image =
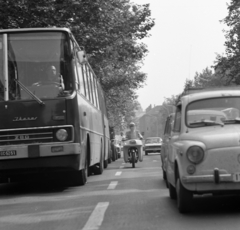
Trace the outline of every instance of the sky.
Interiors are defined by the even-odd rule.
[[[185,80],[194,78],[196,72],[201,73],[203,69],[213,66],[217,54],[225,54],[225,48],[224,43],[226,40],[222,29],[227,29],[226,24],[219,22],[227,16],[227,3],[230,3],[230,0],[143,0],[131,0],[132,3],[143,4],[150,3],[151,17],[155,19],[155,25],[150,32],[151,36],[142,40],[148,47],[149,52],[143,63],[141,71],[146,73],[148,77],[146,81],[145,86],[137,91],[138,100],[144,110],[150,105],[161,105],[166,98],[179,94],[183,91]]]

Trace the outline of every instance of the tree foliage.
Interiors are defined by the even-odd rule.
[[[215,69],[226,79],[226,85],[231,84],[235,84],[239,85],[240,83],[240,64],[239,66],[240,60],[240,2],[237,0],[231,0],[231,1],[228,6],[228,15],[221,21],[224,23],[228,26],[229,30],[225,31],[226,43],[225,41],[226,53],[225,55],[218,55],[216,61],[215,65]]]
[[[154,21],[151,17],[151,13],[149,8],[149,4],[139,5],[130,2],[130,0],[66,0],[0,0],[0,28],[4,29],[17,28],[46,27],[66,27],[70,28],[79,44],[84,47],[89,57],[89,61],[101,83],[106,95],[107,106],[112,125],[118,124],[115,120],[119,117],[122,119],[130,108],[129,104],[133,104],[136,99],[136,89],[143,86],[147,76],[140,71],[141,64],[148,52],[146,45],[139,41],[148,36],[151,29],[154,25]]]

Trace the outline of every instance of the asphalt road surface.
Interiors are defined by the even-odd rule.
[[[80,187],[69,187],[67,188],[57,187],[51,184],[39,183],[17,184],[6,184],[0,185],[0,230],[28,230],[32,229],[37,230],[98,230],[146,230],[151,229],[155,230],[159,229],[164,230],[198,230],[209,229],[213,230],[240,229],[240,198],[237,196],[213,196],[208,195],[195,197],[192,204],[194,208],[192,212],[184,215],[179,213],[176,206],[176,202],[169,198],[168,191],[162,178],[161,163],[159,154],[148,154],[142,163],[137,163],[136,168],[133,169],[130,164],[124,164],[122,158],[116,161],[111,163],[102,175],[94,176],[89,176],[87,185]]]

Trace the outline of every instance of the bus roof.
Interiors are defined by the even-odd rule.
[[[59,31],[71,33],[70,29],[66,28],[54,27],[49,27],[47,28],[24,28],[8,29],[2,29],[1,28],[0,33],[7,33],[11,32],[9,33],[24,32],[31,32],[38,31],[36,32],[46,31],[46,32],[48,31],[61,32]]]

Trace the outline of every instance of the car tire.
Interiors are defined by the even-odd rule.
[[[104,160],[104,168],[105,170],[108,166],[108,159],[106,160]]]
[[[179,177],[178,176],[176,185],[177,199],[177,206],[180,213],[186,213],[190,211],[191,206],[191,202],[193,198],[193,193],[184,188],[181,182]]]
[[[108,159],[108,163],[109,165],[112,161],[112,159],[111,155]]]
[[[177,195],[176,190],[172,184],[168,182],[167,181],[169,191],[169,195],[172,200],[176,200],[177,199]]]
[[[148,155],[148,153],[149,152],[145,151],[145,155]]]

